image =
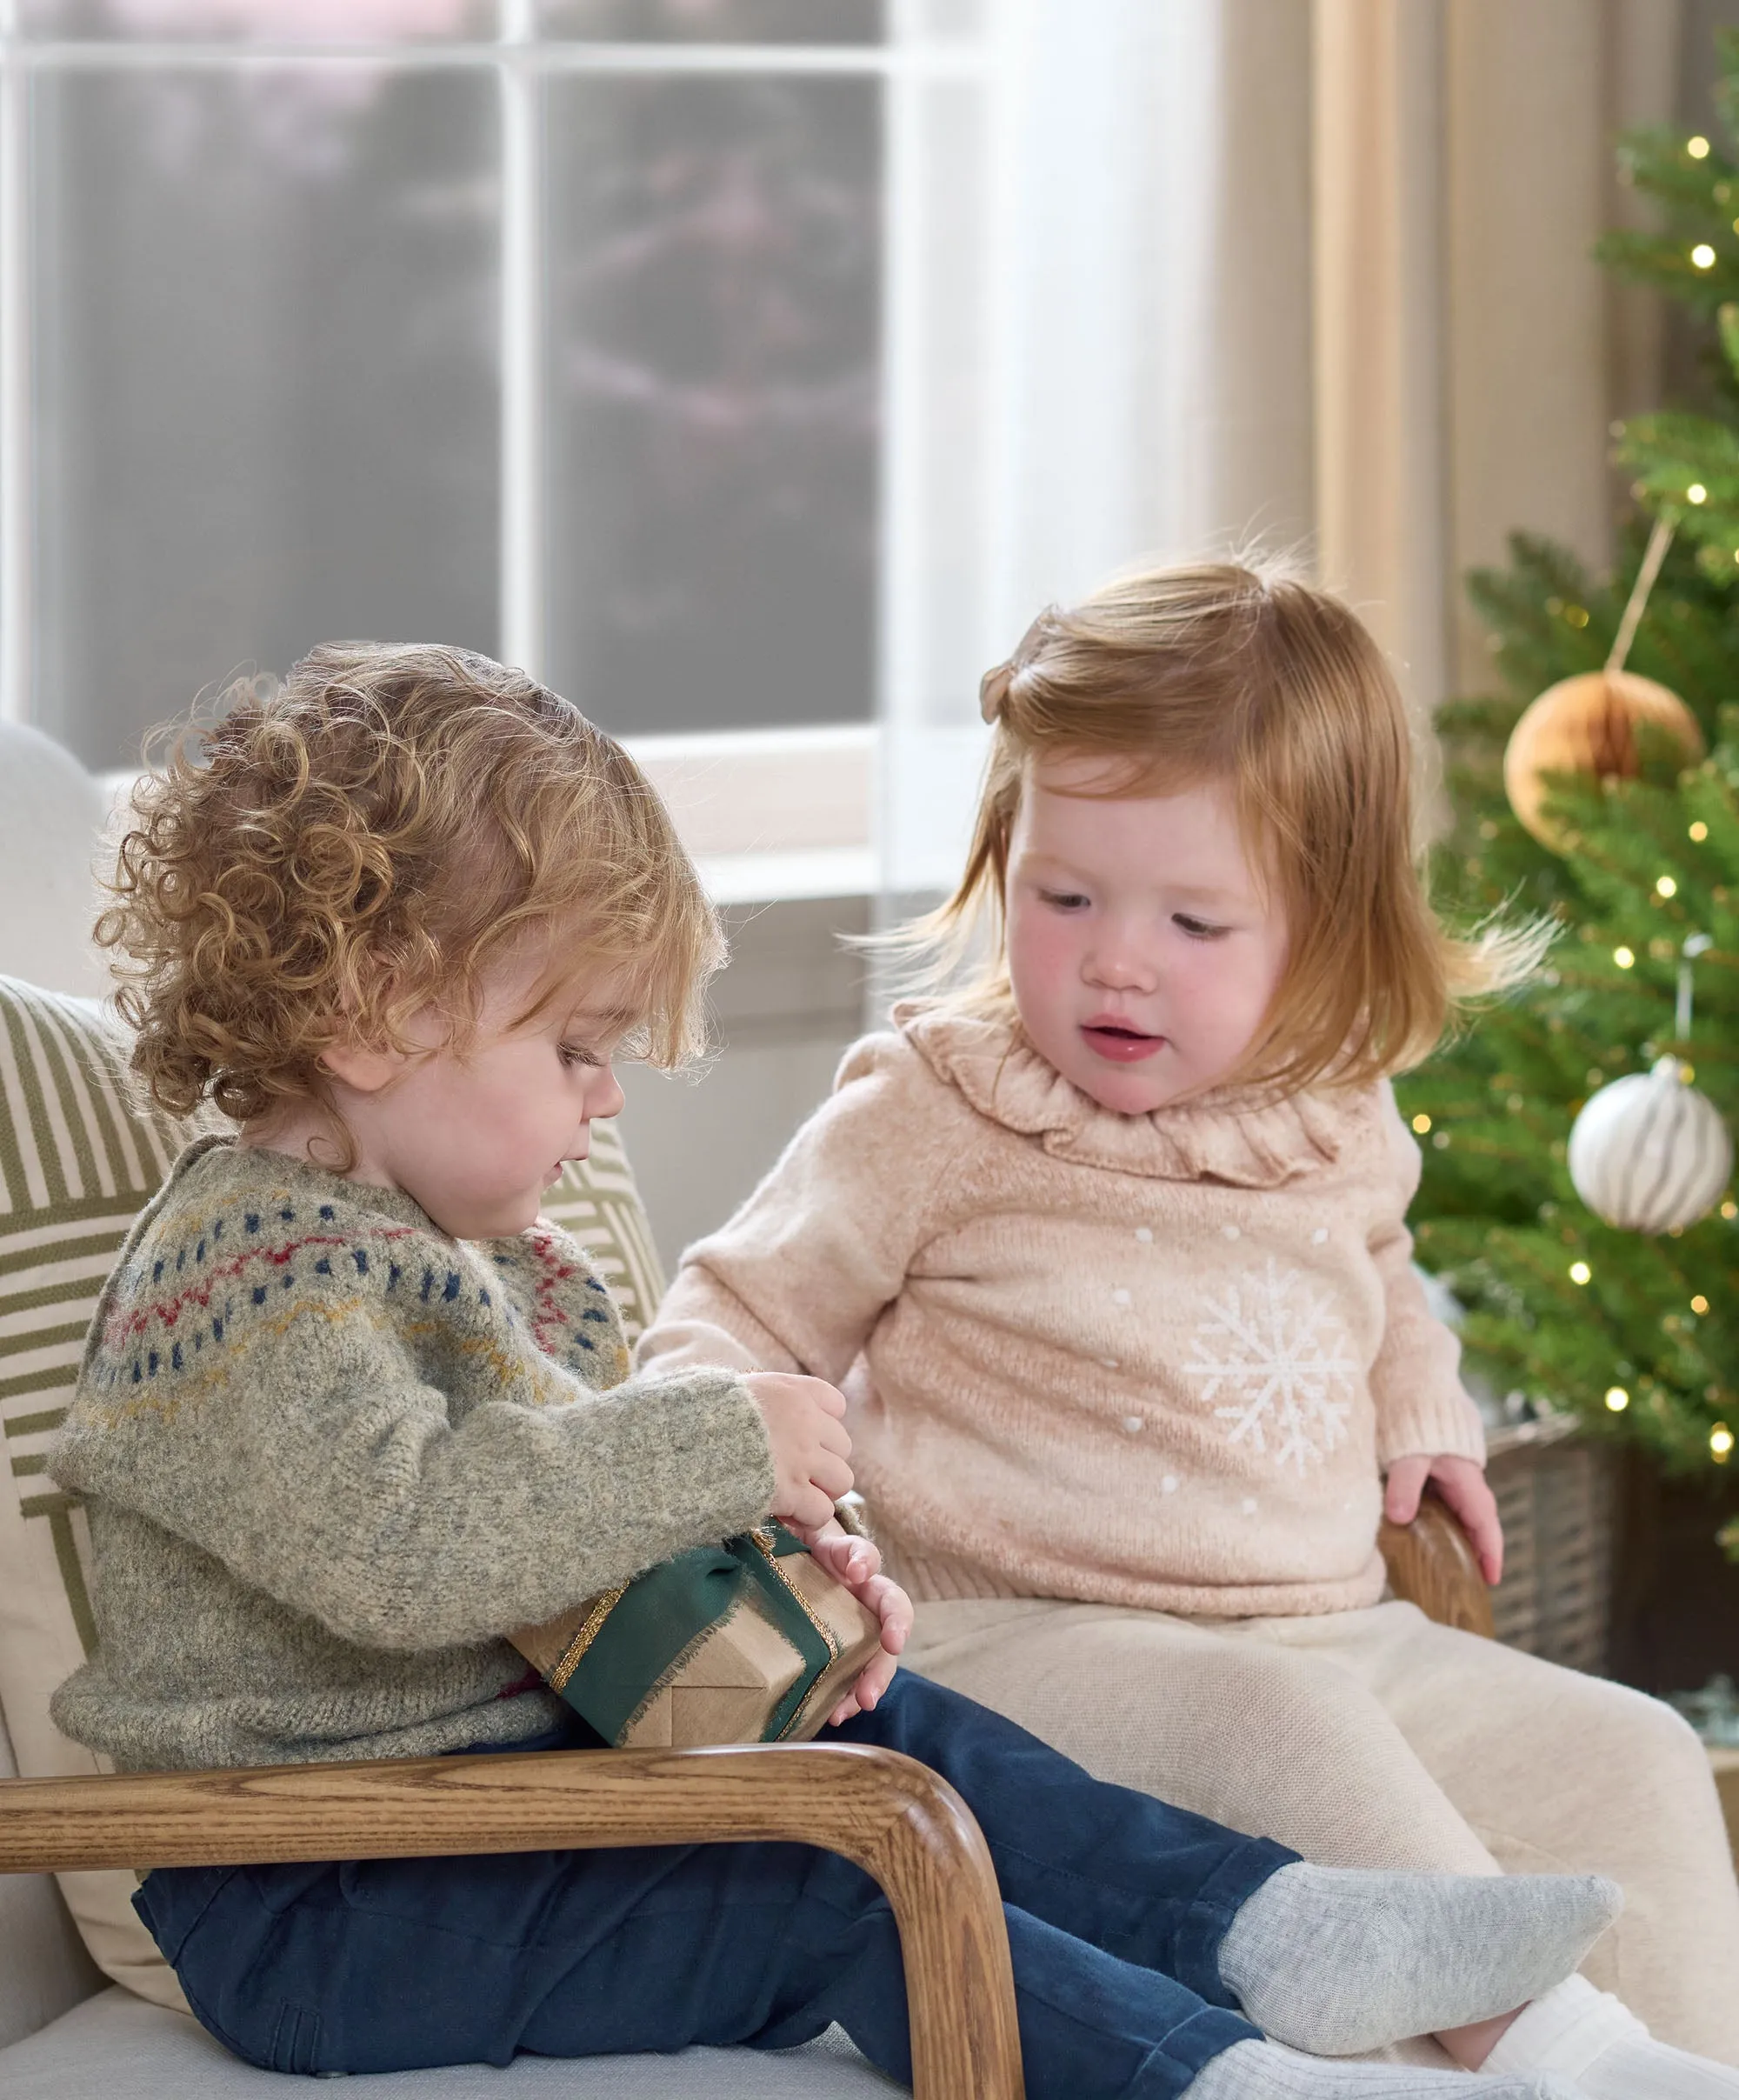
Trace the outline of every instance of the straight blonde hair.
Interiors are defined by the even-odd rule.
[[[1057,759],[1105,760],[1107,797],[1169,793],[1217,781],[1230,783],[1246,854],[1286,915],[1289,955],[1267,1015],[1231,1081],[1296,1092],[1314,1084],[1361,1085],[1420,1062],[1463,1003],[1521,983],[1536,969],[1553,931],[1549,923],[1489,923],[1462,937],[1444,929],[1432,911],[1413,823],[1412,744],[1403,700],[1376,643],[1349,608],[1276,560],[1248,559],[1128,572],[1069,609],[1049,608],[980,686],[983,713],[996,728],[965,872],[946,903],[889,937],[908,963],[908,981],[956,1011],[1016,1021],[1007,959],[1004,897],[1014,819],[1034,768]]]

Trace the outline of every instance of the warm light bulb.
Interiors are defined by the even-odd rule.
[[[1733,1450],[1735,1440],[1732,1431],[1723,1423],[1718,1423],[1709,1434],[1709,1446],[1711,1454],[1718,1463],[1724,1463]]]
[[[1706,823],[1698,819],[1689,826],[1689,837],[1693,842],[1702,843],[1708,838],[1708,827]]]
[[[1429,1131],[1432,1126],[1432,1119],[1428,1114],[1421,1113],[1412,1117],[1412,1128],[1416,1133],[1423,1135]]]
[[[1675,878],[1669,875],[1662,875],[1657,878],[1655,886],[1656,893],[1663,898],[1670,898],[1676,895],[1677,885]]]
[[[1707,270],[1712,267],[1716,258],[1715,249],[1706,242],[1696,245],[1690,252],[1690,258],[1694,265],[1700,270]]]
[[[1708,494],[1706,487],[1699,483],[1694,483],[1688,487],[1686,493],[1689,502],[1694,505],[1701,505],[1706,502]]]
[[[1709,1303],[1706,1297],[1697,1293],[1690,1299],[1691,1310],[1699,1316],[1706,1315],[1709,1310]]]
[[[1710,150],[1709,142],[1707,137],[1701,135],[1694,135],[1687,141],[1686,151],[1690,157],[1700,160],[1707,157]]]
[[[1623,1411],[1629,1405],[1629,1395],[1626,1390],[1619,1386],[1615,1386],[1608,1390],[1604,1397],[1605,1404],[1608,1410],[1616,1413]]]
[[[1569,1266],[1569,1274],[1572,1281],[1579,1286],[1586,1285],[1591,1279],[1592,1270],[1587,1263],[1578,1260]]]
[[[1613,951],[1613,958],[1616,963],[1620,969],[1628,970],[1634,966],[1635,959],[1634,952],[1626,946],[1621,946]]]

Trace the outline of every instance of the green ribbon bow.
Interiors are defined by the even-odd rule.
[[[802,1539],[776,1522],[755,1531],[678,1555],[603,1597],[549,1682],[607,1741],[619,1742],[645,1706],[660,1693],[751,1588],[756,1591],[773,1623],[797,1650],[804,1667],[768,1718],[760,1740],[777,1742],[797,1719],[810,1690],[839,1653],[837,1644],[776,1564],[780,1559],[808,1551]]]

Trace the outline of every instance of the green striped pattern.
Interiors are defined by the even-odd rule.
[[[585,1246],[620,1308],[630,1346],[646,1326],[663,1294],[665,1281],[620,1134],[611,1124],[594,1123],[590,1130],[590,1155],[584,1162],[570,1163],[544,1200],[543,1214]]]
[[[128,1071],[125,1035],[96,1002],[49,994],[0,977],[0,1087],[6,1113],[0,1120],[0,1445],[14,1494],[0,1503],[27,1564],[9,1573],[59,1583],[57,1618],[69,1618],[86,1651],[94,1637],[83,1574],[85,1530],[76,1505],[46,1476],[46,1448],[64,1416],[94,1305],[134,1217],[201,1121],[177,1122],[141,1100]]]

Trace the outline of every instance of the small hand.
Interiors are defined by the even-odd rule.
[[[1496,1585],[1502,1572],[1503,1539],[1495,1497],[1478,1463],[1460,1456],[1410,1456],[1396,1460],[1388,1471],[1383,1510],[1389,1521],[1404,1525],[1414,1521],[1427,1480],[1435,1482],[1439,1494],[1466,1530],[1487,1584]]]
[[[847,1533],[835,1518],[814,1530],[800,1530],[813,1557],[881,1620],[882,1650],[863,1670],[850,1692],[834,1707],[828,1718],[829,1726],[838,1726],[856,1714],[872,1710],[896,1673],[898,1655],[903,1650],[914,1623],[914,1605],[906,1592],[881,1572],[880,1550],[870,1541]]]
[[[799,1530],[826,1525],[836,1500],[850,1491],[853,1480],[848,1462],[852,1443],[843,1420],[847,1404],[838,1390],[821,1379],[797,1374],[752,1372],[743,1379],[765,1424],[776,1477],[770,1513]]]

